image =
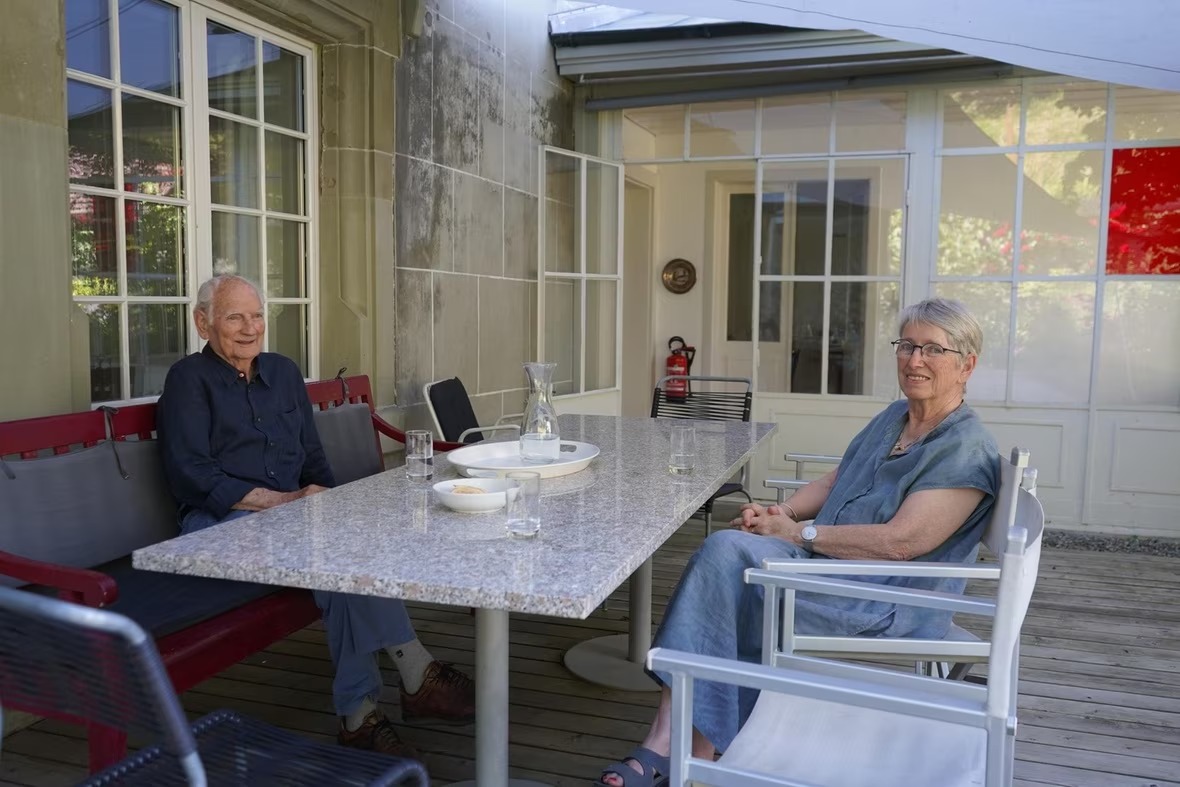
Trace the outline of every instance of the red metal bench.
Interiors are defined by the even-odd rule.
[[[284,587],[181,629],[157,638],[157,647],[178,694],[320,618],[310,591]],[[11,477],[20,473],[22,461],[57,456],[101,444],[107,441],[151,441],[155,431],[156,407],[154,403],[127,406],[110,413],[98,410],[0,423],[0,456],[8,465],[3,470]],[[94,607],[107,607],[119,599],[119,586],[113,577],[99,571],[34,560],[0,549],[0,577],[27,584],[70,601]],[[370,382],[364,375],[307,383],[307,395],[319,411],[347,404],[368,404],[379,458],[381,434],[404,443],[404,433],[380,417],[374,410]],[[89,724],[89,763],[92,773],[122,759],[126,746],[125,734]],[[35,714],[84,724],[80,719],[38,708],[18,708]],[[5,528],[18,528],[22,523],[0,521],[0,545]],[[445,451],[458,445],[436,441],[436,450]]]

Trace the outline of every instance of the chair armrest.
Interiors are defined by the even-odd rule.
[[[852,665],[836,665],[830,662],[815,671],[805,668],[814,660],[795,657],[794,666],[769,666],[653,647],[647,655],[648,669],[666,671],[677,675],[793,695],[813,699],[981,727],[987,717],[980,692],[962,692],[945,681]]]
[[[512,414],[505,414],[496,420],[495,425],[498,426],[512,419],[515,419],[519,421],[523,421],[524,413],[516,413]]]
[[[996,602],[988,600],[968,597],[956,594],[863,582],[771,572],[763,569],[746,569],[745,581],[798,591],[878,601],[909,606],[914,606],[966,614],[994,617],[996,610]]]
[[[765,488],[776,490],[776,503],[783,504],[787,498],[785,492],[788,490],[797,490],[802,488],[810,482],[804,480],[788,479],[767,479],[763,482]]]
[[[463,431],[459,437],[460,445],[470,434],[478,432],[489,432],[511,430],[518,432],[520,431],[520,426],[516,424],[499,424],[490,426],[479,426],[470,428]]]
[[[405,432],[395,427],[375,412],[371,412],[371,417],[374,427],[377,432],[403,444],[407,441]],[[433,444],[434,451],[444,452],[463,447],[464,443],[435,440]]]
[[[118,597],[117,584],[113,578],[101,572],[64,566],[26,558],[0,550],[0,575],[11,577],[28,583],[56,589],[60,598],[93,607],[104,607],[114,603]]]
[[[784,457],[786,461],[793,462],[797,464],[812,462],[834,464],[839,464],[842,460],[842,456],[830,455],[811,454],[795,453],[787,453]]]
[[[1000,575],[1000,566],[971,563],[954,563],[910,561],[864,560],[768,559],[763,561],[763,570],[827,576],[883,576],[982,579],[998,579]]]

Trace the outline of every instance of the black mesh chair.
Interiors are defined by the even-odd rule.
[[[463,383],[456,377],[428,383],[424,387],[424,396],[435,426],[442,438],[447,441],[471,444],[485,440],[484,432],[507,430],[519,431],[519,424],[501,423],[509,418],[518,417],[513,415],[503,416],[492,426],[481,426],[478,422],[472,406],[470,398]]]
[[[746,378],[699,376],[668,376],[660,379],[654,388],[650,415],[654,418],[667,418],[750,422],[752,407],[752,382]],[[738,481],[725,483],[701,508],[706,523],[706,535],[711,534],[711,522],[714,503],[719,498],[736,494],[744,496],[747,502],[753,501],[746,489],[748,465],[742,467]],[[668,381],[686,382],[685,387],[668,390]]]
[[[86,785],[242,785],[428,785],[427,772],[415,761],[314,742],[225,709],[203,717],[190,727],[150,637],[137,623],[122,615],[9,588],[0,588],[0,703],[6,707],[140,734],[155,742],[82,783]]]

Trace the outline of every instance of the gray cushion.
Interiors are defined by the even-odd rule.
[[[118,600],[108,609],[129,616],[156,638],[163,637],[280,590],[278,586],[223,580],[138,570],[131,566],[130,558],[123,558],[97,568],[117,580],[119,591]]]
[[[383,468],[382,458],[379,452],[368,404],[356,403],[315,411],[314,416],[317,429],[336,483],[340,485],[381,472]]]
[[[0,473],[0,549],[33,559],[89,569],[130,554],[133,550],[177,536],[176,505],[168,491],[159,460],[155,440],[105,443],[70,453],[7,463],[13,478]],[[20,584],[0,577],[0,584]],[[128,478],[120,471],[120,462]]]

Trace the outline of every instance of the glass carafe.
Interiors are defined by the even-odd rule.
[[[552,402],[552,379],[556,364],[549,362],[532,362],[523,364],[528,380],[529,397],[521,426],[520,447],[522,459],[527,463],[546,464],[558,459],[560,452],[560,437],[557,413]]]

